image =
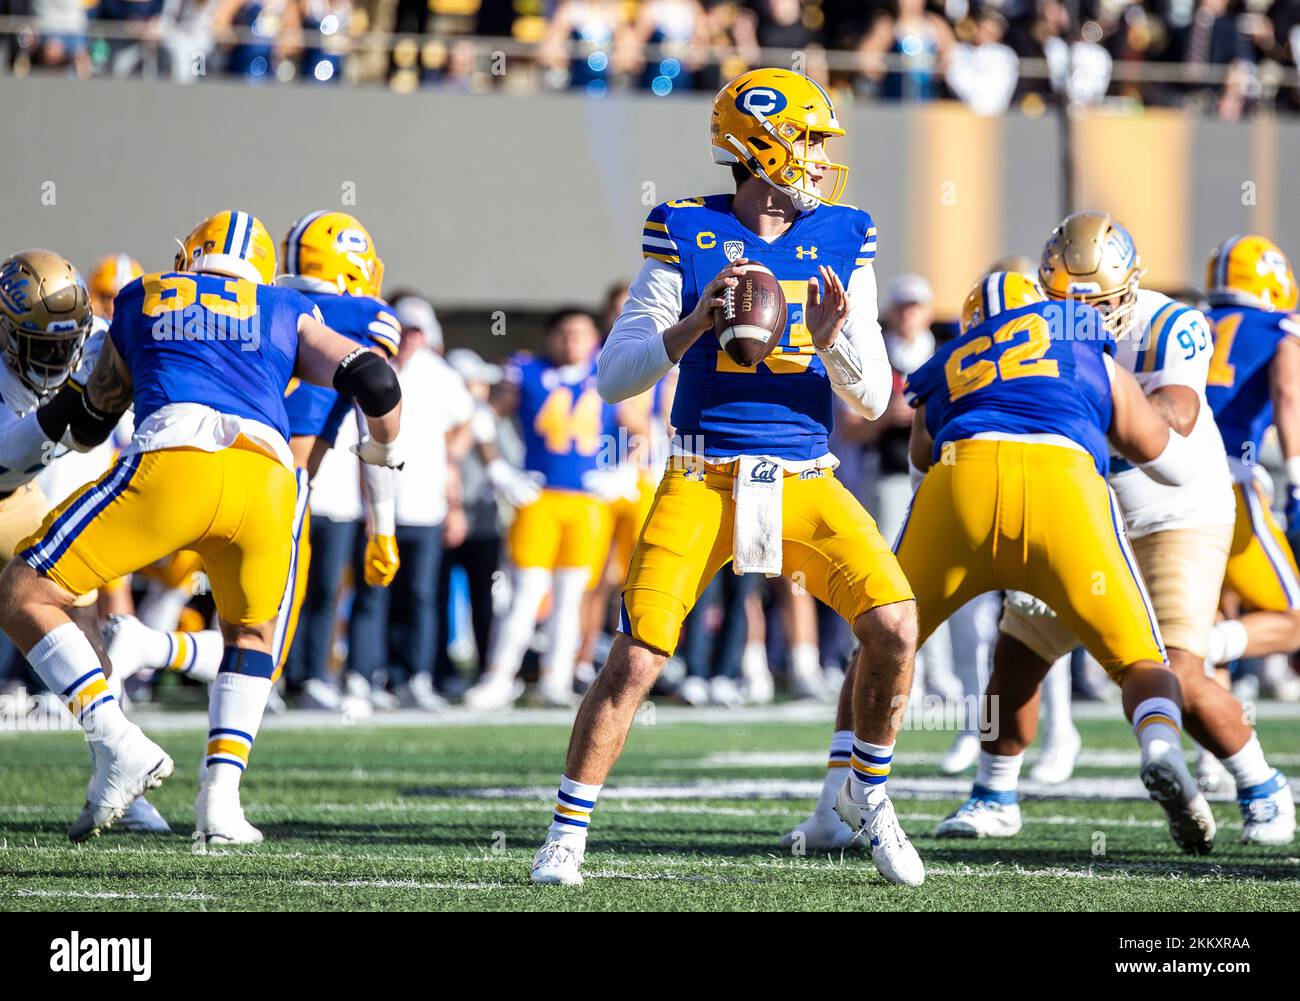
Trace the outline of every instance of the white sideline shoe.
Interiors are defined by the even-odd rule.
[[[824,702],[829,701],[838,696],[838,692],[828,691],[824,674],[819,663],[812,662],[798,665],[791,662],[788,671],[789,694],[795,699],[811,699]]]
[[[129,614],[115,614],[108,617],[101,634],[106,654],[112,666],[112,677],[119,686],[132,676],[147,668],[142,659],[142,651],[147,641],[155,639],[153,630],[143,624],[136,616]]]
[[[1243,820],[1242,843],[1276,845],[1290,844],[1294,837],[1296,822],[1296,808],[1287,778],[1276,770],[1273,778],[1260,786],[1240,791],[1238,801]]]
[[[938,770],[945,775],[956,775],[969,769],[978,762],[980,750],[980,740],[976,733],[958,733],[950,746],[941,757],[938,763]]]
[[[157,787],[174,772],[174,762],[162,748],[151,740],[134,723],[112,744],[91,742],[93,771],[84,808],[69,830],[69,839],[80,842],[97,835],[117,821],[136,798],[149,789]]]
[[[1022,828],[1021,812],[1018,803],[1002,803],[973,796],[934,828],[934,836],[941,838],[1010,838],[1019,833]]]
[[[1081,737],[1076,728],[1071,726],[1066,737],[1061,740],[1043,746],[1037,761],[1030,771],[1029,779],[1045,784],[1062,784],[1071,777],[1082,747]]]
[[[326,680],[319,678],[309,678],[304,682],[302,691],[295,704],[295,708],[301,709],[335,711],[341,710],[342,706],[343,696],[333,684]]]
[[[692,675],[684,679],[677,689],[676,694],[677,698],[687,705],[696,707],[708,704],[710,699],[710,690],[708,681],[701,677]]]
[[[1216,830],[1216,823],[1204,795],[1200,793],[1182,758],[1181,749],[1175,747],[1168,753],[1154,756],[1143,764],[1139,777],[1153,800],[1160,804],[1168,816],[1171,836],[1183,851],[1190,854],[1204,855],[1212,851]]]
[[[422,672],[413,675],[409,681],[399,686],[397,694],[399,703],[402,708],[414,708],[427,711],[442,711],[449,708],[449,703],[435,689],[429,674]]]
[[[171,833],[171,827],[154,806],[147,801],[143,795],[135,799],[118,820],[117,827],[121,830],[138,833],[165,834]]]
[[[506,708],[512,705],[524,692],[524,682],[514,677],[499,673],[486,673],[479,682],[465,692],[463,704],[471,708],[481,710],[490,710]]]
[[[855,843],[854,831],[834,812],[814,814],[781,837],[779,845],[783,850],[791,851],[801,849],[800,854],[817,853],[827,851],[840,851],[848,848]],[[863,848],[867,845],[857,845]]]
[[[727,708],[737,708],[745,704],[744,694],[739,686],[733,679],[720,675],[709,680],[709,700],[712,705]]]
[[[263,833],[247,821],[244,815],[237,786],[215,790],[205,781],[201,781],[195,805],[195,826],[193,840],[201,845],[224,845],[255,844],[263,841]]]
[[[549,885],[582,886],[583,879],[580,869],[585,853],[585,846],[577,847],[571,842],[557,839],[544,842],[534,858],[530,878],[534,884]]]
[[[922,861],[898,822],[893,806],[887,795],[874,807],[855,802],[850,795],[850,782],[846,780],[837,797],[835,809],[840,818],[854,830],[854,838],[862,840],[870,849],[876,868],[887,881],[908,886],[919,886],[924,882],[925,872]]]

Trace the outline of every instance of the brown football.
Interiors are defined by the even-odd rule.
[[[720,345],[732,360],[745,367],[752,368],[772,352],[783,336],[786,325],[786,300],[781,286],[770,270],[759,264],[746,264],[736,286],[723,292],[724,304],[715,310],[714,330]]]

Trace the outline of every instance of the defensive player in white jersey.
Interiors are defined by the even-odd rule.
[[[1061,221],[1047,241],[1039,271],[1040,283],[1051,298],[1084,302],[1099,307],[1117,341],[1116,362],[1133,372],[1153,406],[1198,451],[1198,477],[1183,486],[1161,485],[1116,455],[1111,458],[1109,481],[1135,557],[1149,590],[1171,667],[1178,677],[1188,732],[1224,764],[1242,792],[1263,785],[1277,774],[1269,765],[1238,701],[1205,676],[1205,661],[1233,531],[1235,503],[1223,442],[1204,394],[1213,346],[1208,324],[1201,312],[1138,284],[1142,273],[1138,252],[1127,230],[1104,212],[1080,212]],[[984,745],[971,798],[936,828],[936,836],[1012,836],[1022,827],[1015,789],[1024,752],[1036,730],[1038,687],[1052,663],[1079,642],[1041,601],[1009,596],[988,693],[997,718],[996,739]],[[1215,830],[1214,818],[1199,792],[1189,803],[1149,784],[1149,792],[1168,811],[1173,838],[1185,851],[1200,854],[1212,849]],[[1269,815],[1243,808],[1245,842],[1288,843],[1294,831],[1294,805],[1284,781],[1268,795],[1279,799],[1279,809]]]

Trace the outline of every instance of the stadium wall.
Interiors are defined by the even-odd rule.
[[[416,286],[444,306],[487,311],[593,300],[609,282],[637,270],[643,214],[657,201],[723,189],[730,179],[707,158],[708,100],[623,95],[599,102],[569,95],[453,95],[430,90],[402,97],[380,88],[253,87],[220,81],[191,87],[147,82],[4,77],[0,84],[7,148],[3,202],[3,248],[49,245],[84,264],[108,250],[127,250],[149,267],[169,266],[176,238],[208,211],[238,205],[262,216],[277,239],[295,215],[319,207],[354,210],[374,232],[388,266],[388,287]],[[1002,253],[1035,253],[1061,209],[1059,127],[1053,117],[980,119],[956,104],[859,107],[848,112],[849,200],[873,212],[880,228],[880,278],[915,269],[933,280],[941,310],[952,313],[978,270]],[[1294,255],[1300,230],[1300,124],[1268,119],[1232,125],[1149,109],[1132,115],[1094,113],[1079,120],[1075,135],[1078,205],[1108,208],[1133,229],[1154,286],[1199,285],[1204,257],[1215,241],[1251,229],[1278,238]]]

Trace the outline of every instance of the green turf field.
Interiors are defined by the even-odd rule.
[[[169,837],[111,833],[78,848],[64,834],[84,795],[89,757],[77,733],[0,734],[0,910],[48,909],[854,909],[1147,909],[1170,910],[1294,909],[1300,887],[1300,848],[1243,848],[1235,803],[1215,801],[1220,840],[1213,856],[1192,861],[1174,850],[1158,807],[1137,797],[1136,748],[1126,724],[1114,719],[1081,719],[1086,758],[1064,793],[1025,801],[1026,830],[1014,841],[938,842],[928,832],[960,800],[965,784],[941,778],[933,763],[951,734],[913,731],[903,735],[891,785],[901,818],[928,866],[927,883],[917,890],[885,885],[865,855],[793,858],[774,847],[780,834],[807,813],[820,780],[827,730],[810,712],[713,714],[707,723],[685,711],[661,711],[635,727],[627,750],[596,811],[583,889],[531,887],[527,879],[531,857],[546,828],[568,727],[517,713],[508,725],[312,725],[271,721],[260,736],[243,790],[249,818],[265,831],[266,844],[195,856],[188,838],[202,721],[195,713],[151,731],[177,760],[177,773],[150,797],[178,831]],[[1261,720],[1260,737],[1283,770],[1300,774],[1300,718]]]

